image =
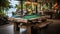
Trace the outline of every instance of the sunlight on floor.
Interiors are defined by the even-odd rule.
[[[26,29],[24,28],[20,28],[20,32],[26,31]]]

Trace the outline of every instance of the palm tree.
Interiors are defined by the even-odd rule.
[[[16,6],[18,12],[21,8],[21,15],[23,15],[23,1],[25,0],[18,0],[16,1],[20,1],[18,6],[17,4]]]

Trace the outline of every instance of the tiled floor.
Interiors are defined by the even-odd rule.
[[[49,27],[41,31],[41,34],[60,34],[60,20],[56,20],[50,19],[49,20],[54,22],[48,26]],[[16,31],[14,31],[13,26],[13,24],[6,24],[8,25],[0,26],[0,34],[27,34],[26,29],[27,28],[22,28],[21,27],[20,32]]]
[[[20,32],[18,31],[14,31],[13,26],[14,25],[10,24],[8,25],[0,26],[0,34],[26,34],[26,28],[20,28]]]
[[[42,31],[42,34],[60,34],[60,20],[48,19],[51,21],[53,21],[53,23],[52,23],[48,26],[49,27]]]

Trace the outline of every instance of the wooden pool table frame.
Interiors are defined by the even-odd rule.
[[[16,20],[14,19],[15,20],[14,25],[14,31],[20,31],[20,27],[17,26],[21,24],[20,23],[25,23],[27,24],[26,28],[27,26],[27,34],[31,34],[31,26],[32,26],[42,27],[47,25],[53,22],[49,21],[42,23],[37,24],[33,25],[30,24],[29,26],[28,23],[29,25],[28,21],[27,20],[24,22],[24,20],[22,21],[17,21],[17,18]],[[34,19],[39,19],[37,18],[36,18]],[[31,18],[31,20],[32,20],[32,19]]]

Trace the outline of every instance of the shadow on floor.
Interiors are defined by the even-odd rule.
[[[50,24],[47,28],[41,31],[41,34],[60,34],[60,22],[55,22],[54,20],[54,22]]]
[[[54,21],[53,19],[54,22],[49,25],[46,29],[41,30],[41,34],[60,34],[60,19],[59,21],[57,20]],[[0,34],[27,34],[26,29],[23,28],[23,30],[21,27],[20,32],[16,31],[14,31],[13,27],[14,26],[10,24],[10,25],[5,26],[7,25],[3,26],[1,26],[0,29]]]

